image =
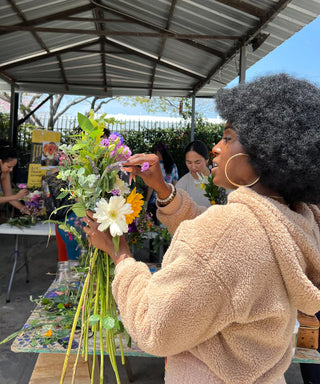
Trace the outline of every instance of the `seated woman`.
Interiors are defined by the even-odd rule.
[[[195,141],[189,143],[185,150],[185,162],[189,172],[177,181],[176,187],[182,189],[187,192],[194,202],[201,206],[210,207],[211,203],[208,198],[204,196],[205,191],[200,188],[196,188],[196,182],[198,179],[198,174],[201,174],[205,176],[210,176],[210,171],[208,167],[209,156],[208,149],[205,143],[196,139]]]
[[[3,193],[3,196],[0,196],[0,204],[5,203],[9,203],[18,210],[22,213],[27,213],[28,208],[19,201],[29,194],[28,189],[21,189],[17,194],[13,194],[12,190],[10,173],[12,172],[14,168],[17,164],[18,155],[16,150],[9,145],[6,141],[0,139],[0,175],[1,189]]]

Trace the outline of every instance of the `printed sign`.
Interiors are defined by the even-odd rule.
[[[42,130],[33,130],[32,134],[32,138],[31,157],[29,166],[28,171],[28,187],[41,187],[41,181],[42,177],[46,175],[49,170],[56,167],[58,164],[58,147],[60,143],[61,134],[57,132]]]

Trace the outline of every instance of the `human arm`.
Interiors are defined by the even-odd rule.
[[[25,206],[19,201],[29,194],[28,190],[26,189],[21,189],[17,194],[13,194],[11,186],[10,174],[6,173],[1,175],[1,185],[4,196],[0,196],[0,203],[9,203],[16,208],[20,210],[23,210]]]
[[[146,203],[148,203],[151,197],[154,190],[152,188],[148,187],[147,188],[146,201],[145,199]]]
[[[169,196],[172,191],[171,186],[164,180],[161,169],[158,156],[151,154],[137,154],[130,157],[123,167],[130,167],[130,170],[134,176],[137,175],[141,177],[148,186],[150,188],[154,189],[157,194],[157,197],[164,200]],[[158,206],[157,215],[159,219],[168,229],[172,235],[182,220],[191,219],[203,212],[204,208],[198,207],[187,195],[178,190],[176,195],[170,203],[164,207]],[[149,169],[143,172],[142,172],[140,167],[144,162],[149,162]]]

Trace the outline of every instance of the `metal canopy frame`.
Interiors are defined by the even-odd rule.
[[[0,7],[0,89],[10,89],[13,85],[17,92],[28,92],[55,93],[104,97],[125,96],[214,97],[217,91],[238,76],[244,81],[246,69],[270,52],[320,14],[320,3],[316,0],[163,0],[156,1],[142,0],[47,0],[44,5],[42,0],[6,0]]]

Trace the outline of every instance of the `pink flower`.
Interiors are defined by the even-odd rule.
[[[27,184],[20,184],[19,183],[18,188],[23,189],[27,189],[28,188]]]
[[[144,172],[149,169],[149,163],[148,162],[144,162],[141,167],[141,172]]]

